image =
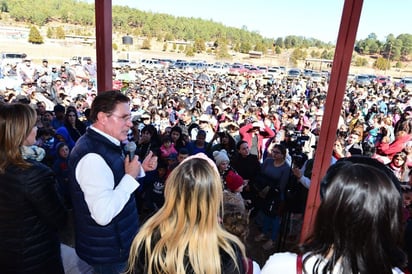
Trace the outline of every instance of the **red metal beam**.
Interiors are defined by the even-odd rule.
[[[315,160],[312,173],[311,184],[309,191],[300,241],[303,242],[310,235],[320,202],[319,194],[320,186],[320,181],[330,165],[333,146],[336,136],[336,132],[343,99],[345,93],[347,78],[350,66],[357,31],[363,3],[363,0],[345,0],[337,42],[331,73],[331,75],[324,111],[319,140],[317,147]]]
[[[97,74],[97,83],[98,93],[109,90],[113,89],[112,72],[112,5],[112,0],[96,0],[95,3],[95,14],[96,36],[96,52]]]

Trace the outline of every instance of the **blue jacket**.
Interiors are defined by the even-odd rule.
[[[121,147],[114,144],[103,136],[89,128],[85,133],[77,142],[71,153],[69,162],[70,176],[70,188],[73,206],[76,239],[75,244],[77,253],[80,257],[91,265],[102,264],[122,263],[127,261],[131,244],[138,230],[138,215],[134,196],[132,195],[122,210],[109,224],[102,226],[96,223],[92,217],[85,201],[84,195],[75,177],[76,166],[82,157],[89,153],[97,153],[106,161],[113,171],[114,179],[114,186],[117,186],[125,173]]]

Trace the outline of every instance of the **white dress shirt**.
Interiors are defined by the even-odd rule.
[[[76,167],[75,173],[76,179],[79,184],[82,191],[83,191],[86,203],[93,219],[100,225],[106,225],[111,222],[112,219],[120,213],[134,191],[138,188],[139,184],[136,179],[126,173],[115,188],[114,185],[114,177],[113,170],[99,154],[93,153],[88,153],[82,157]],[[120,145],[120,141],[91,126],[90,128],[107,138],[116,145]],[[138,178],[145,176],[144,168],[141,168]]]

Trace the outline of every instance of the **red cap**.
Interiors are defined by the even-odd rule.
[[[226,185],[228,189],[232,191],[236,191],[239,187],[243,185],[243,178],[239,175],[232,171],[229,171],[226,177]]]

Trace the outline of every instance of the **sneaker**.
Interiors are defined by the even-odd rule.
[[[266,235],[263,233],[258,234],[257,236],[255,236],[254,240],[258,242],[266,239]]]
[[[265,250],[270,250],[274,248],[275,248],[275,242],[271,240],[269,240],[264,244],[263,243],[262,248]]]

